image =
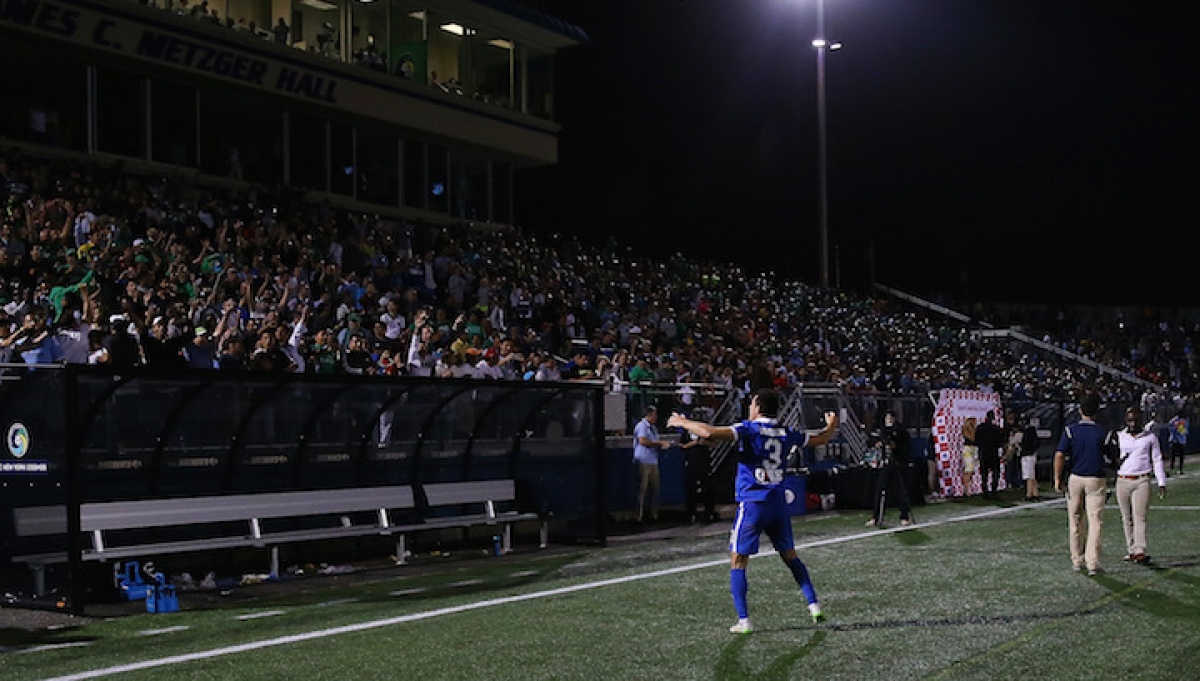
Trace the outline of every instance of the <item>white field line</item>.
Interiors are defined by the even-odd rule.
[[[103,668],[47,679],[43,681],[80,681],[147,669],[169,666],[345,634],[365,631],[502,605],[548,598],[719,566],[728,565],[728,557],[713,560],[532,593],[487,600],[389,618],[364,622],[224,647]],[[1033,508],[1062,504],[1063,498],[1048,501],[1005,508],[998,508],[911,526],[877,530],[820,540],[797,545],[798,549],[831,545],[898,532],[909,531],[952,523],[1001,516]],[[757,557],[774,555],[774,551],[759,553]]]
[[[139,632],[139,635],[144,636],[153,636],[189,630],[190,626],[175,626],[159,629],[146,630]]]
[[[417,588],[412,588],[394,591],[388,593],[389,596],[397,597],[410,595],[414,595],[426,592],[428,588],[422,587],[415,587]]]
[[[69,648],[90,646],[95,642],[91,641],[79,641],[77,642],[72,642],[56,644],[50,644],[35,646],[25,649],[14,652],[25,653],[30,653],[48,651]]]
[[[240,621],[244,621],[264,618],[282,615],[286,612],[282,610],[272,610],[270,611],[265,611],[252,613],[236,616],[233,619]]]

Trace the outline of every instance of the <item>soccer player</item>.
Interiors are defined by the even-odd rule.
[[[698,437],[713,441],[737,442],[738,460],[735,487],[735,499],[738,503],[738,510],[731,536],[731,562],[730,585],[738,620],[730,629],[731,633],[745,634],[753,631],[748,612],[746,570],[750,556],[758,552],[760,535],[765,532],[794,577],[808,603],[809,612],[814,622],[819,623],[825,619],[807,569],[796,553],[783,482],[786,472],[786,458],[793,449],[823,444],[831,440],[837,430],[838,418],[832,411],[825,414],[825,429],[816,433],[797,432],[776,422],[779,406],[779,396],[773,389],[765,388],[755,391],[749,406],[749,420],[728,426],[716,426],[689,419],[677,413],[670,415],[667,426],[683,428]]]

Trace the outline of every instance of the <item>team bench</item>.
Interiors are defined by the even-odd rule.
[[[109,561],[244,547],[271,547],[271,576],[279,574],[279,546],[290,543],[374,535],[395,536],[397,563],[406,563],[407,535],[424,530],[498,526],[503,554],[513,550],[512,525],[525,521],[539,521],[540,548],[548,544],[548,528],[545,519],[535,513],[508,509],[516,500],[516,486],[513,479],[426,484],[418,488],[424,499],[418,508],[417,492],[410,486],[395,486],[85,503],[81,505],[81,529],[91,540],[81,553],[84,561]],[[66,508],[60,505],[14,508],[14,526],[18,538],[66,534]],[[202,531],[207,527],[216,530],[211,537],[177,540],[145,540],[144,534],[128,542],[122,532],[177,527]],[[65,552],[12,557],[13,562],[28,563],[35,572],[35,592],[44,593],[44,566],[67,561]],[[297,521],[311,526],[294,530]]]

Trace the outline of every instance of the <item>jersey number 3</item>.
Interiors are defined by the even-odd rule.
[[[777,484],[783,481],[784,475],[783,443],[778,438],[769,438],[764,442],[764,447],[768,455],[763,461],[764,465],[755,470],[756,481],[761,484]]]

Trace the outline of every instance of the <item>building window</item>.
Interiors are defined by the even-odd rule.
[[[357,132],[357,198],[362,201],[393,206],[399,203],[399,165],[398,138],[396,134],[370,128],[358,127]]]
[[[281,109],[265,98],[246,94],[231,97],[228,91],[202,90],[200,96],[199,130],[200,134],[200,170],[205,173],[254,182],[279,183],[282,179],[283,122]]]
[[[299,113],[289,113],[289,138],[290,184],[295,187],[323,191],[328,191],[327,172],[330,166],[327,156],[327,121],[322,118]]]
[[[149,83],[151,95],[150,113],[151,123],[151,157],[153,161],[188,167],[197,167],[197,104],[195,88],[170,81],[154,80]]]
[[[96,76],[96,126],[97,148],[100,152],[133,158],[145,158],[145,103],[144,80],[141,76],[111,68],[99,67]]]

